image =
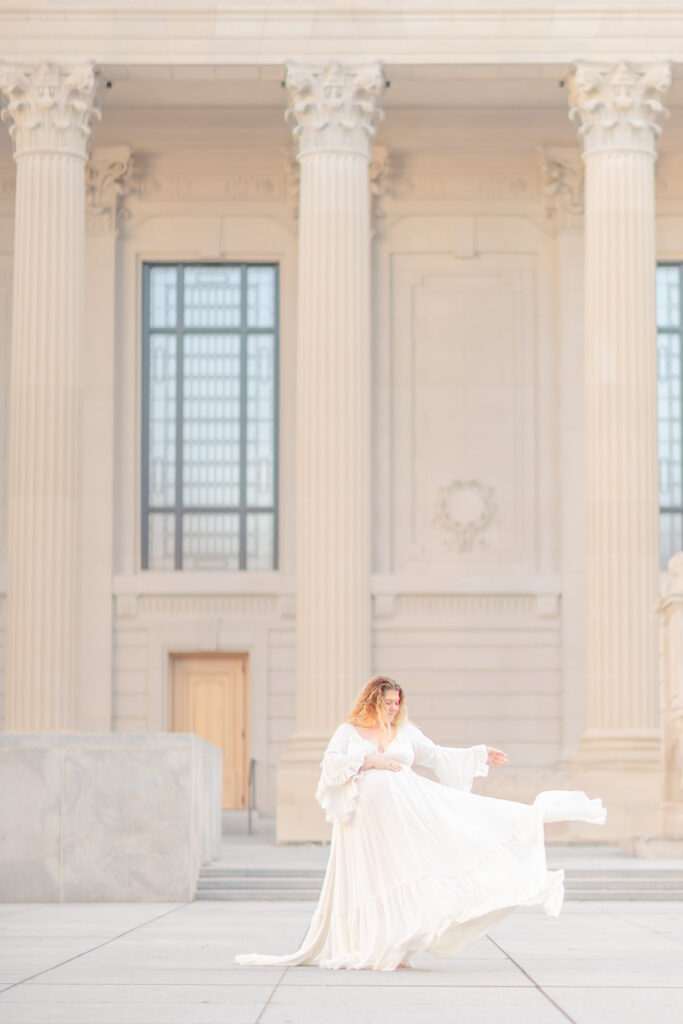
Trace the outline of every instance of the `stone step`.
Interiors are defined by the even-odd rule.
[[[592,890],[596,888],[605,889],[658,889],[683,890],[683,880],[650,877],[643,879],[627,879],[611,877],[607,878],[579,878],[565,877],[565,888]]]
[[[213,867],[209,865],[201,868],[199,877],[208,878],[228,877],[233,878],[271,877],[284,878],[318,878],[322,881],[326,870],[306,868],[299,869],[285,868],[247,868]]]
[[[264,889],[197,889],[196,900],[239,901],[310,901],[317,902],[320,895],[320,888],[293,890],[287,891],[279,889],[274,890]]]
[[[270,877],[219,877],[205,878],[200,876],[198,883],[198,888],[207,889],[225,889],[232,888],[236,890],[265,888],[283,891],[301,889],[315,889],[319,891],[322,885],[322,878],[310,877],[280,878],[276,876]]]
[[[612,901],[646,902],[651,901],[683,901],[683,889],[664,890],[660,889],[656,890],[643,889],[639,890],[628,889],[616,890],[586,890],[578,889],[565,889],[565,897],[567,901],[593,901],[597,902]]]
[[[258,900],[301,901],[318,899],[325,871],[315,869],[206,867],[201,870],[197,891],[197,899],[211,900]],[[683,901],[683,871],[675,868],[649,869],[587,869],[567,869],[565,877],[565,892],[567,900]]]
[[[641,869],[618,868],[614,869],[585,868],[587,869],[565,868],[565,876],[577,879],[590,878],[622,878],[626,879],[661,878],[683,881],[683,869],[671,868],[659,868],[645,867]],[[550,870],[555,869],[550,865]]]
[[[320,889],[304,889],[287,891],[278,889],[274,890],[265,888],[252,890],[218,889],[202,889],[197,891],[196,900],[231,901],[273,901],[286,902],[309,901],[316,902],[320,894]],[[672,901],[683,902],[683,890],[634,890],[630,889],[612,890],[597,890],[567,889],[565,893],[565,901],[583,901],[606,902],[614,901],[633,902]]]
[[[567,882],[579,882],[584,883],[613,881],[634,884],[645,884],[664,881],[673,885],[683,884],[683,870],[672,869],[652,870],[565,869],[565,878]],[[208,867],[200,869],[200,879],[251,880],[276,880],[284,884],[290,881],[294,883],[300,879],[313,880],[322,883],[325,874],[324,870],[307,869],[251,868]],[[549,870],[558,870],[552,866]]]

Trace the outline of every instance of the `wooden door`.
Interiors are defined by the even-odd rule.
[[[172,656],[171,689],[171,730],[181,732],[192,732],[223,750],[223,808],[243,808],[247,806],[248,767],[247,758],[248,703],[247,694],[248,679],[246,655],[195,655],[191,656]]]

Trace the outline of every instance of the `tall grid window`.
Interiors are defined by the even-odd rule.
[[[683,264],[659,264],[656,274],[659,453],[660,529],[660,552],[661,564],[664,569],[673,553],[683,549],[683,445],[682,358],[683,324],[682,318]]]
[[[269,570],[277,568],[278,267],[270,264],[145,264],[143,274],[142,568],[153,570]]]

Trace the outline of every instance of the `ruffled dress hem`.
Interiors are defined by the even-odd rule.
[[[479,859],[464,870],[447,877],[423,876],[383,891],[342,911],[325,910],[325,890],[319,903],[320,918],[315,935],[296,953],[286,957],[266,957],[254,954],[235,958],[239,964],[315,965],[328,970],[393,970],[416,954],[427,953],[441,958],[454,955],[519,906],[541,905],[549,916],[559,916],[564,896],[564,871],[547,871],[544,857],[530,869],[514,870],[528,860],[530,846],[543,851],[543,824],[550,821],[579,820],[596,824],[604,824],[606,812],[600,799],[591,800],[581,791],[552,791],[539,794],[532,806],[524,805],[530,814]],[[330,949],[343,951],[331,957],[325,953]],[[319,930],[325,921],[324,941]],[[392,936],[391,946],[385,946],[387,936]]]

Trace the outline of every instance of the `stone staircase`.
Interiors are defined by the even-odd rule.
[[[215,900],[250,901],[261,900],[314,901],[318,899],[324,875],[324,870],[312,868],[207,866],[201,868],[196,895],[197,900]],[[662,867],[658,865],[637,868],[565,868],[566,900],[603,901],[683,901],[683,867]]]
[[[325,872],[314,869],[277,868],[215,867],[207,865],[200,870],[196,898],[214,900],[318,900]]]
[[[615,870],[565,869],[565,891],[567,900],[588,900],[603,901],[616,900],[639,901],[683,901],[683,869],[657,867],[652,869],[621,869]]]

